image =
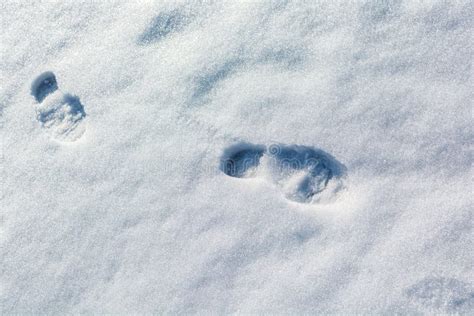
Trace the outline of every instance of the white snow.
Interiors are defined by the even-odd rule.
[[[165,313],[169,314],[324,313],[474,313],[472,162],[472,118],[473,1],[461,1],[228,1],[210,4],[169,1],[6,1],[0,3],[0,81],[1,149],[0,238],[0,313]],[[275,144],[320,152],[336,176],[326,181],[329,173],[312,172],[308,166],[282,175],[270,166],[268,152],[242,176],[228,176],[221,164],[233,148],[269,148]],[[33,90],[49,71],[56,78],[58,90],[38,99]]]

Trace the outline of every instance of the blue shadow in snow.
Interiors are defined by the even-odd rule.
[[[145,30],[139,37],[138,42],[139,45],[146,45],[158,42],[170,34],[176,32],[180,31],[186,24],[186,18],[180,11],[176,10],[161,13],[153,19],[149,25]]]
[[[266,149],[265,146],[246,143],[239,143],[225,150],[221,160],[220,166],[220,170],[229,176],[234,177],[241,178],[246,176],[248,171],[257,167],[260,163],[260,159],[263,155]]]
[[[53,107],[47,111],[39,112],[37,118],[42,123],[46,123],[51,120],[55,119],[57,111],[62,111],[64,105],[67,105],[69,107],[68,111],[68,115],[71,115],[75,121],[79,121],[83,119],[86,115],[83,105],[80,101],[79,97],[69,94],[65,94],[62,100]]]
[[[40,103],[50,94],[54,92],[58,89],[57,81],[55,76],[53,72],[47,71],[38,76],[33,82],[31,86],[31,93],[34,97],[37,102]]]
[[[242,60],[231,60],[218,67],[207,72],[203,75],[197,77],[196,82],[196,87],[192,98],[199,98],[207,94],[221,81],[227,78],[236,71],[237,68],[242,64]]]

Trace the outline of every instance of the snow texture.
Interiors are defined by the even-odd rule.
[[[472,147],[474,136],[472,124],[473,1],[462,1],[230,1],[205,3],[184,1],[5,1],[0,3],[0,129],[1,133],[0,252],[0,314],[129,313],[204,314],[303,314],[323,313],[404,314],[474,313]]]

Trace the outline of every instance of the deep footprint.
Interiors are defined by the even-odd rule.
[[[55,75],[51,72],[45,72],[39,76],[32,84],[32,94],[38,103],[36,105],[37,119],[45,130],[55,139],[68,142],[74,141],[81,137],[85,131],[85,127],[82,122],[86,115],[84,108],[78,97],[70,94],[64,94],[59,91]]]
[[[258,166],[260,162],[260,159],[263,155],[265,151],[265,147],[260,145],[256,145],[244,143],[233,146],[227,149],[221,159],[221,163],[220,167],[221,171],[228,175],[228,176],[240,178],[249,177],[253,176],[255,170]]]
[[[240,178],[255,176],[261,167],[266,170],[258,175],[266,178],[281,189],[287,199],[301,203],[308,203],[317,202],[325,199],[329,200],[342,186],[341,180],[346,168],[330,155],[320,150],[305,146],[276,144],[270,146],[267,151],[266,146],[247,144],[237,144],[227,149],[221,159],[221,171],[230,176]],[[265,161],[263,168],[260,164],[261,160]]]

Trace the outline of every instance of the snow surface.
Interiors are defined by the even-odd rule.
[[[228,1],[216,3],[145,1],[6,1],[0,2],[0,108],[1,118],[0,313],[224,313],[474,313],[472,162],[472,118],[473,1],[354,1],[260,2]],[[327,171],[299,168],[290,178],[269,167],[268,154],[258,153],[263,161],[251,161],[249,172],[229,177],[222,163],[234,148],[269,148],[277,143],[280,148],[298,148],[298,158],[314,151],[331,160]],[[51,81],[38,88],[48,75],[56,78],[57,88]],[[344,170],[336,177],[329,176],[337,164]]]

